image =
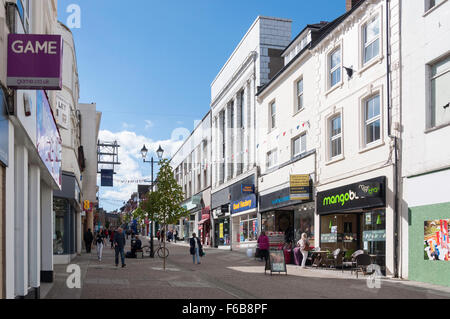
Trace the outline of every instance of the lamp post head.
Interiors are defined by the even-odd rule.
[[[146,158],[148,151],[146,147],[145,148],[145,144],[141,150],[141,154],[144,160]]]
[[[157,151],[157,155],[160,160],[161,160],[163,155],[164,151],[161,147],[160,145]]]

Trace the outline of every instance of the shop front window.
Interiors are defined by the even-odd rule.
[[[261,218],[262,226],[262,231],[271,232],[283,232],[285,237],[284,240],[287,243],[292,243],[294,240],[294,216],[293,211],[273,211],[275,212],[270,212],[263,214]]]
[[[385,263],[386,239],[386,218],[384,210],[375,210],[377,211],[365,212],[361,217],[361,221],[363,232],[362,236],[363,244],[363,250],[369,254],[375,256],[375,263],[381,266],[383,271]]]
[[[294,240],[296,244],[300,240],[303,233],[306,233],[311,246],[314,247],[315,242],[314,231],[314,210],[310,210],[306,211],[296,211],[294,215],[294,227],[295,231]]]
[[[65,216],[68,204],[66,200],[60,199],[54,199],[54,223],[53,246],[53,253],[56,255],[62,255],[68,252],[66,248],[64,244],[67,239],[67,235],[65,231]]]
[[[224,218],[226,219],[221,219],[215,223],[215,235],[216,241],[215,239],[216,246],[223,246],[230,245],[230,225],[229,218]]]
[[[321,250],[326,250],[333,251],[338,248],[345,252],[347,257],[354,252],[358,250],[362,250],[367,254],[371,255],[371,257],[376,264],[380,265],[382,271],[385,271],[386,234],[386,225],[385,210],[375,210],[366,212],[343,214],[337,214],[321,216],[320,229],[321,229],[320,244]]]
[[[254,214],[246,215],[240,217],[240,242],[248,242],[255,241],[257,240],[258,232],[258,226],[257,215],[255,212]]]

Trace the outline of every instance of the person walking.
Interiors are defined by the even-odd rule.
[[[174,235],[173,239],[174,237],[174,242],[175,244],[178,238],[178,229],[175,228]]]
[[[160,241],[160,231],[158,230],[156,234],[158,241]]]
[[[116,231],[112,230],[110,232],[110,239],[111,249],[115,248],[114,247],[114,238],[115,232]]]
[[[260,255],[261,261],[263,257],[265,260],[266,266],[267,266],[269,255],[269,246],[270,248],[269,238],[266,236],[265,231],[262,231],[257,241],[259,252],[260,250]]]
[[[101,263],[102,257],[103,248],[105,245],[105,236],[103,230],[99,232],[96,237],[96,244],[98,259]]]
[[[115,265],[117,268],[119,261],[119,253],[121,257],[122,268],[126,266],[125,262],[124,249],[126,242],[126,241],[122,228],[119,227],[114,233],[114,240],[113,242],[115,250]]]
[[[89,228],[87,232],[84,234],[84,238],[86,250],[87,253],[91,253],[91,249],[93,240],[94,238],[90,228]]]
[[[193,233],[192,236],[192,238],[190,238],[190,253],[193,257],[193,262],[195,265],[195,260],[197,257],[197,264],[200,264],[200,261],[199,256],[203,256],[203,252],[201,243],[198,237],[197,238],[195,233]]]
[[[300,240],[299,239],[298,243],[302,257],[301,268],[305,269],[306,267],[306,263],[308,255],[308,251],[310,250],[310,244],[306,233],[303,233]]]

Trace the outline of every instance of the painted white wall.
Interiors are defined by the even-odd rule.
[[[449,1],[444,1],[429,12],[425,13],[424,3],[419,1],[401,1],[402,7],[401,21],[402,39],[401,45],[402,55],[401,95],[402,101],[402,125],[403,129],[402,140],[402,164],[401,175],[403,179],[403,190],[401,234],[402,238],[402,272],[404,277],[408,278],[408,268],[409,218],[408,208],[413,207],[441,203],[449,201],[447,187],[450,170],[442,171],[436,171],[450,167],[450,149],[443,146],[448,144],[450,133],[450,126],[444,126],[434,129],[429,126],[430,89],[429,72],[429,64],[445,56],[450,54],[450,27],[447,22],[450,18],[450,5]],[[431,174],[413,177],[425,173]]]
[[[402,12],[402,43],[403,61],[402,78],[402,100],[404,105],[402,115],[404,133],[403,138],[403,165],[402,176],[405,177],[428,172],[450,166],[450,148],[442,146],[448,144],[450,133],[450,125],[434,130],[428,130],[427,120],[429,116],[429,99],[430,93],[429,64],[442,57],[450,55],[450,24],[450,4],[447,0],[425,15],[423,1],[403,1]],[[416,156],[419,149],[421,156]],[[406,198],[407,201],[415,199]]]

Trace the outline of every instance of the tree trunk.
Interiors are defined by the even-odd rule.
[[[168,225],[164,224],[164,233],[163,250],[163,268],[165,272],[166,266],[166,257],[165,253],[166,249],[165,244],[165,239],[167,235],[167,226]]]

